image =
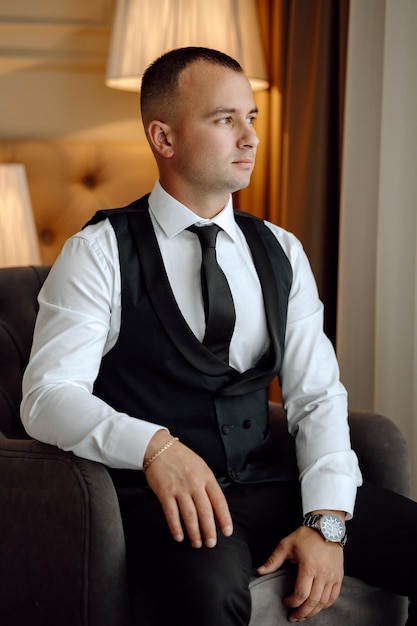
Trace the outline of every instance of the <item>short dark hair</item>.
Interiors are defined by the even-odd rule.
[[[154,104],[164,102],[168,104],[172,98],[178,85],[178,79],[183,70],[194,62],[201,60],[216,64],[240,73],[244,72],[241,65],[234,59],[226,54],[213,49],[202,47],[185,47],[172,50],[164,54],[152,63],[143,74],[140,98],[140,104],[143,118],[146,113]]]

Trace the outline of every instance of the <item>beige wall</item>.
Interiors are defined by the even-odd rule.
[[[114,6],[114,0],[0,0],[0,162],[20,162],[25,165],[43,262],[48,264],[54,261],[64,241],[79,230],[97,209],[124,205],[151,190],[157,173],[153,157],[145,139],[139,113],[139,94],[105,87],[105,77]]]
[[[114,0],[18,0],[0,0],[0,37],[2,53],[0,59],[0,139],[33,138],[60,138],[106,140],[145,140],[139,119],[138,94],[123,92],[106,87],[104,82],[113,11]]]
[[[338,321],[338,354],[343,379],[349,391],[351,406],[376,410],[392,417],[400,427],[407,439],[411,453],[413,494],[417,498],[417,174],[417,75],[415,67],[417,55],[417,3],[413,0],[351,0],[343,171],[339,280]]]

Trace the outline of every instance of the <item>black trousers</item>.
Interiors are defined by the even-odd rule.
[[[187,541],[176,543],[171,537],[159,502],[149,490],[118,490],[125,533],[129,573],[130,577],[153,594],[160,612],[160,624],[179,623],[185,626],[246,626],[250,620],[251,605],[248,584],[253,567],[261,565],[280,541],[299,526],[302,518],[298,483],[279,482],[256,485],[233,485],[225,490],[234,523],[234,534],[226,539],[218,532],[218,545],[213,549],[193,549]],[[365,484],[359,490],[353,519],[347,523],[348,541],[345,550],[345,572],[370,584],[409,597],[410,605],[407,626],[417,626],[417,503],[403,497],[370,484]]]

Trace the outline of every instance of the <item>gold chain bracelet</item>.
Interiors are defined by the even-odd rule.
[[[170,447],[177,441],[179,441],[179,437],[173,437],[164,445],[155,452],[143,465],[143,471],[146,471],[151,464],[159,455],[165,451]]]

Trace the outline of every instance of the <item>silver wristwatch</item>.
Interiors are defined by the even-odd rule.
[[[338,516],[329,512],[328,514],[308,514],[304,516],[303,525],[317,530],[321,534],[325,541],[338,543],[343,547],[345,546],[347,539],[346,527],[344,521]]]

